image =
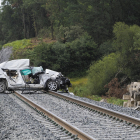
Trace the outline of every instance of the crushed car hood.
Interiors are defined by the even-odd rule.
[[[16,59],[18,60],[13,60],[4,62],[0,64],[0,68],[7,69],[20,69],[29,67],[30,63],[30,60],[28,59]]]

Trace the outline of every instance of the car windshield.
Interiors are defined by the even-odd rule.
[[[32,70],[32,74],[35,75],[35,74],[43,72],[43,70],[42,66],[38,67],[33,67]]]

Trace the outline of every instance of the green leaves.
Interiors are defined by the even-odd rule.
[[[65,74],[73,76],[80,76],[81,72],[83,74],[85,74],[87,69],[89,68],[90,64],[93,60],[97,60],[98,56],[98,51],[97,46],[93,40],[86,34],[87,35],[84,35],[71,42],[64,43],[58,42],[53,43],[49,44],[43,43],[43,42],[36,46],[33,51],[29,54],[28,52],[26,56],[27,58],[31,58],[28,56],[33,56],[31,59],[31,63],[34,65],[39,66],[43,66],[43,68],[47,68],[52,69],[58,71],[60,71]]]
[[[118,70],[117,61],[117,60],[119,56],[119,54],[111,53],[113,54],[111,54],[107,56],[103,57],[103,59],[95,62],[91,65],[89,70],[88,73],[88,84],[89,92],[92,96],[93,94],[96,95],[100,95],[105,94],[105,91],[104,86],[114,77]]]
[[[136,25],[130,26],[129,26],[124,23],[119,22],[114,25],[114,29],[113,31],[115,35],[115,37],[112,45],[113,45],[117,52],[118,51],[121,55],[121,56],[118,60],[118,61],[120,68],[123,68],[123,73],[125,73],[129,78],[137,80],[140,76],[139,72],[140,64],[140,31],[140,27]]]

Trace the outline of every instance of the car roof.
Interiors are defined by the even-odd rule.
[[[29,59],[17,59],[15,60],[7,61],[0,64],[0,68],[5,69],[10,69],[8,70],[13,69],[11,70],[22,69],[29,68],[30,64],[30,63]]]

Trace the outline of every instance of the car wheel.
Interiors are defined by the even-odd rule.
[[[58,86],[56,82],[54,81],[49,81],[47,84],[49,90],[56,91],[57,91]]]
[[[0,93],[1,93],[5,92],[6,88],[5,82],[0,82]]]

